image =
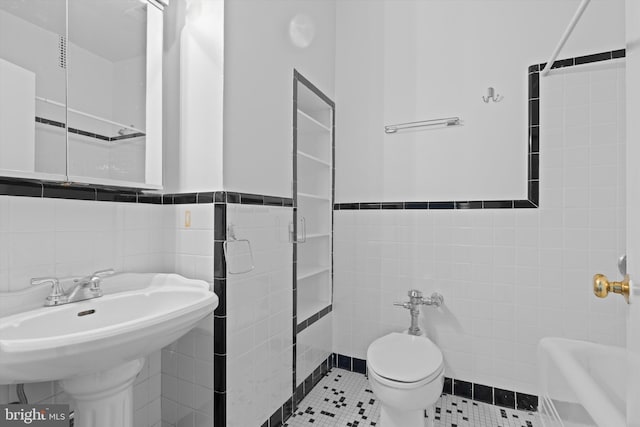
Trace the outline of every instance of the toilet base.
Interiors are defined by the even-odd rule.
[[[433,416],[435,412],[432,407],[426,409],[430,417],[425,419],[425,409],[411,411],[394,409],[382,404],[381,406],[379,426],[382,427],[433,427]]]

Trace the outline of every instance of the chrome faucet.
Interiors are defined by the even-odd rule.
[[[51,283],[52,287],[51,292],[47,297],[44,304],[46,306],[53,306],[71,303],[84,300],[101,297],[103,294],[100,284],[103,277],[114,274],[114,269],[107,269],[95,272],[85,277],[73,279],[74,287],[67,293],[57,278],[44,277],[31,279],[31,285],[38,285]]]
[[[422,291],[415,290],[411,290],[407,293],[411,300],[407,302],[396,302],[394,305],[403,307],[410,310],[411,316],[411,324],[409,330],[409,334],[419,336],[422,332],[418,325],[418,319],[420,312],[420,305],[434,305],[439,308],[443,303],[444,299],[442,295],[435,292],[429,297],[423,297]]]

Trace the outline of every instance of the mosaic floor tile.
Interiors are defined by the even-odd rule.
[[[379,423],[380,410],[379,403],[370,388],[368,381],[364,375],[334,368],[318,384],[300,404],[295,413],[284,425],[291,427],[308,427],[312,426],[329,427],[356,427],[375,426]],[[498,407],[450,395],[443,395],[436,404],[435,427],[540,427],[541,425],[537,420],[537,414]]]

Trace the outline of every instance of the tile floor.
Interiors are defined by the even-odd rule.
[[[339,369],[333,368],[300,404],[294,415],[286,422],[285,426],[294,427],[329,427],[340,426],[355,427],[374,426],[378,423],[380,414],[379,403],[370,389],[366,376]],[[450,395],[443,395],[436,405],[435,427],[540,427],[540,423],[536,421],[537,414],[502,408]]]

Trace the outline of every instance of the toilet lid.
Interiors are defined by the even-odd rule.
[[[443,358],[440,349],[426,337],[393,332],[376,340],[369,346],[367,353],[367,363],[374,372],[383,377],[400,382],[416,382],[424,379],[439,371],[443,364]]]

